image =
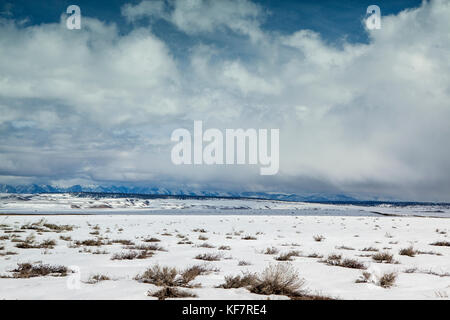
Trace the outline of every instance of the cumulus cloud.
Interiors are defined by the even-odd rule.
[[[339,47],[323,40],[320,34],[311,30],[299,30],[288,35],[262,28],[265,10],[249,1],[147,1],[122,7],[122,13],[134,27],[129,33],[122,35],[115,24],[83,16],[83,29],[75,32],[65,29],[64,15],[59,23],[25,26],[9,18],[0,20],[0,173],[2,180],[68,181],[190,184],[214,188],[292,192],[345,192],[419,200],[450,200],[450,150],[446,147],[450,136],[450,37],[450,5],[448,1],[424,2],[421,7],[382,17],[382,29],[369,31],[368,44],[343,42]],[[174,166],[170,160],[170,133],[177,128],[192,129],[193,120],[203,120],[205,127],[228,128],[280,128],[280,174],[269,177],[260,177],[256,166]],[[206,33],[214,34],[231,33],[240,39],[245,36],[245,54],[237,57],[228,54],[226,49],[205,41],[196,41],[183,57],[175,57],[163,37],[158,38],[151,30],[151,24],[159,18],[172,24],[188,37]],[[142,18],[149,19],[149,27],[132,24]]]
[[[261,7],[247,0],[235,0],[225,1],[203,0],[159,0],[153,1],[145,0],[136,5],[127,4],[122,9],[123,15],[130,21],[135,21],[143,18],[158,19],[163,19],[171,23],[184,32],[189,34],[206,33],[210,33],[227,29],[249,36],[252,40],[257,40],[262,37],[262,33],[260,29],[260,24],[265,15]]]

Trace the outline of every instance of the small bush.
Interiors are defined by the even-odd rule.
[[[300,290],[304,284],[304,280],[299,277],[295,269],[289,264],[279,264],[275,265],[271,265],[264,270],[261,274],[257,276],[257,280],[249,286],[252,293],[268,295],[274,294],[279,295],[296,296],[302,294]]]
[[[240,275],[234,276],[225,276],[224,280],[226,282],[218,287],[220,288],[228,289],[245,287],[256,285],[257,281],[257,277],[255,274],[251,273],[244,273],[241,277]]]
[[[388,252],[380,252],[382,253],[377,253],[372,256],[372,259],[376,262],[381,263],[385,262],[386,263],[393,263],[393,255]]]
[[[437,246],[450,246],[450,242],[446,241],[437,241],[435,242],[430,244],[430,245]]]
[[[220,261],[222,256],[220,255],[222,254],[205,253],[204,254],[200,254],[195,257],[195,259],[209,261]]]
[[[223,245],[218,248],[220,250],[231,250],[231,248],[232,247]]]
[[[71,225],[59,225],[47,223],[44,223],[43,226],[51,230],[59,232],[67,231],[71,231],[73,230],[73,226]]]
[[[263,253],[266,254],[271,255],[276,254],[280,251],[277,248],[273,247],[270,248],[269,246],[268,249],[267,247]]]
[[[35,243],[32,239],[31,241],[28,237],[25,241],[21,241],[17,242],[16,247],[22,249],[36,249],[40,248],[49,249],[53,249],[56,244],[56,241],[54,240],[47,239],[40,243]]]
[[[108,276],[100,274],[96,274],[91,276],[90,277],[86,282],[86,283],[91,284],[95,284],[99,282],[104,281],[111,280]]]
[[[153,244],[139,244],[141,245],[136,245],[128,246],[125,248],[131,249],[145,251],[166,251],[166,249],[165,249],[160,246]]]
[[[112,255],[111,260],[126,260],[141,259],[145,259],[150,257],[153,256],[153,252],[149,251],[135,251],[129,250],[131,251],[116,253]]]
[[[166,266],[162,267],[158,265],[154,265],[154,266],[148,269],[142,274],[135,277],[135,279],[141,282],[153,284],[159,286],[166,286],[170,287],[175,286],[191,287],[193,286],[189,283],[194,280],[197,276],[219,270],[205,265],[196,265],[188,268],[181,272],[182,273],[178,272],[176,268],[168,267]]]
[[[152,237],[150,238],[144,239],[143,242],[159,242],[162,240]]]
[[[205,243],[200,244],[202,245],[198,245],[198,247],[205,248],[214,248],[216,247],[210,244],[205,242]]]
[[[397,276],[395,272],[394,274],[393,272],[391,273],[385,273],[379,280],[379,285],[384,288],[388,288],[392,286],[395,282]]]
[[[411,256],[409,257],[414,257],[417,252],[411,245],[410,247],[401,249],[399,252],[400,255]]]
[[[194,280],[197,276],[210,273],[210,272],[217,271],[217,269],[210,267],[206,265],[196,265],[186,269],[180,274],[181,278],[180,281],[180,285],[185,286],[189,286],[189,283]]]
[[[128,245],[132,245],[136,244],[132,241],[127,239],[114,239],[116,240],[112,240],[111,243],[117,244]]]
[[[323,255],[321,255],[317,253],[311,253],[313,254],[309,254],[305,257],[310,258],[323,258]]]
[[[238,262],[238,266],[246,266],[251,265],[251,263],[247,261],[242,260]]]
[[[207,230],[206,230],[202,228],[198,228],[191,230],[194,232],[207,233]]]
[[[347,258],[342,261],[339,266],[348,268],[359,269],[366,269],[365,265],[362,263],[354,259],[349,259]]]
[[[365,251],[376,252],[380,251],[376,248],[374,247],[367,247],[365,248],[360,251]]]
[[[366,267],[363,263],[358,261],[354,259],[346,258],[342,260],[342,255],[330,254],[327,259],[322,262],[324,262],[329,265],[334,266],[338,266],[347,268],[358,269],[366,269]]]
[[[103,245],[103,242],[99,239],[89,239],[80,241],[79,240],[75,241],[75,245],[80,246],[99,246]]]
[[[200,240],[204,241],[208,240],[208,237],[206,237],[202,235],[201,235],[197,238]]]
[[[153,293],[149,291],[147,294],[149,296],[156,297],[160,300],[164,300],[168,298],[186,298],[197,297],[195,294],[182,290],[172,287],[164,287],[158,291]]]
[[[159,286],[177,286],[175,279],[177,275],[177,269],[166,266],[162,267],[158,265],[154,265],[154,266],[148,269],[142,274],[135,277],[134,279],[144,283],[148,283],[153,284]]]
[[[55,276],[66,276],[69,271],[67,267],[58,265],[36,264],[34,265],[30,263],[21,263],[14,269],[10,271],[14,273],[13,278],[27,278],[43,276],[48,276],[46,275]]]
[[[275,260],[280,261],[291,261],[292,259],[290,258],[295,257],[301,256],[300,255],[299,251],[289,251],[291,252],[284,253],[279,255],[279,256],[275,258]]]
[[[46,239],[48,240],[45,240],[39,244],[39,247],[42,248],[48,248],[53,249],[56,244],[56,241],[51,239]]]
[[[247,235],[241,238],[243,240],[257,240],[257,237],[251,236],[252,235]]]

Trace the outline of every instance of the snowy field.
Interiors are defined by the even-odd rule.
[[[147,199],[134,197],[113,197],[106,194],[99,196],[94,195],[81,197],[71,194],[0,194],[0,213],[13,214],[29,214],[33,213],[42,214],[144,214],[171,215],[175,214],[220,215],[226,214],[241,215],[303,215],[326,216],[378,216],[382,215],[399,216],[419,216],[450,217],[450,205],[412,205],[404,206],[389,204],[383,204],[367,206],[354,204],[350,205],[297,202],[291,202],[272,200],[212,198],[197,199],[163,198],[151,198]]]
[[[263,294],[249,285],[233,288],[217,287],[225,284],[225,276],[255,275],[261,279],[263,271],[269,266],[286,266],[305,283],[298,289],[306,294],[339,299],[448,299],[450,292],[450,220],[445,218],[368,216],[233,215],[232,213],[209,215],[126,215],[105,213],[101,215],[0,215],[0,299],[158,299],[152,296],[166,285],[142,276],[146,270],[156,265],[176,268],[178,273],[173,279],[182,292],[193,294],[198,299],[289,299],[287,295]],[[198,264],[204,270],[183,282],[183,271]],[[53,266],[52,273],[48,274],[40,269],[44,265]]]

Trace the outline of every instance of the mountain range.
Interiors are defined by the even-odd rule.
[[[126,186],[87,186],[75,185],[68,187],[63,187],[48,185],[28,184],[30,185],[19,185],[15,186],[6,184],[0,184],[0,193],[18,193],[25,194],[48,193],[77,193],[82,192],[105,193],[135,194],[150,195],[160,195],[214,197],[232,197],[259,198],[275,200],[292,201],[335,202],[349,202],[361,200],[344,194],[323,194],[321,193],[307,194],[277,193],[267,192],[238,192],[216,191],[202,191],[171,188],[134,186],[130,187]]]

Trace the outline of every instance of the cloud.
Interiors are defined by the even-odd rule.
[[[134,25],[129,33],[121,34],[115,24],[83,16],[83,30],[72,31],[65,29],[64,15],[59,23],[25,26],[7,18],[0,21],[0,172],[3,181],[21,180],[52,181],[75,181],[196,185],[218,188],[291,192],[343,192],[385,196],[416,200],[450,200],[450,150],[446,148],[450,135],[448,120],[450,116],[450,37],[450,3],[438,0],[424,3],[418,8],[383,17],[381,30],[367,31],[371,40],[367,44],[343,42],[339,47],[326,42],[317,32],[302,29],[287,35],[262,28],[264,9],[248,1],[197,1],[143,2],[122,7],[123,15],[131,22],[150,17],[150,26]],[[280,174],[270,177],[259,177],[257,166],[202,166],[194,167],[174,166],[170,160],[170,134],[176,128],[192,129],[193,120],[203,120],[205,128],[280,128]],[[188,37],[197,39],[181,57],[174,55],[163,36],[157,37],[150,29],[154,19],[163,19],[175,26]],[[245,43],[241,55],[230,55],[226,48],[198,38],[198,34],[231,32],[240,42],[230,41],[229,46]]]
[[[180,30],[189,34],[206,33],[211,33],[228,29],[237,33],[249,36],[251,39],[256,40],[262,37],[262,32],[260,29],[260,24],[266,14],[260,6],[247,0],[216,1],[212,0],[172,0],[166,1],[162,0],[152,1],[145,0],[136,5],[126,4],[122,9],[122,14],[130,21],[135,21],[143,18],[158,19],[163,19],[173,24]]]

